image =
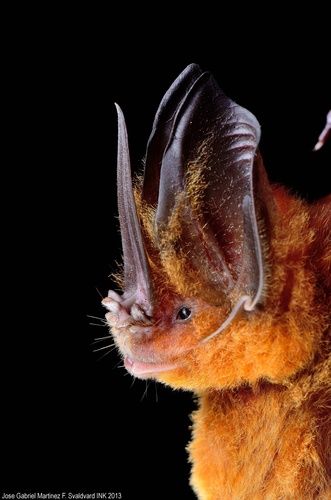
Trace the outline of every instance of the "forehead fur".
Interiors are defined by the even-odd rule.
[[[177,194],[175,206],[169,215],[169,219],[165,228],[158,232],[155,221],[156,215],[156,207],[148,205],[141,199],[141,192],[142,178],[137,178],[135,185],[135,199],[139,217],[143,228],[144,238],[151,267],[165,285],[180,295],[187,297],[199,297],[211,303],[219,302],[220,298],[219,290],[207,290],[201,279],[201,270],[192,265],[192,245],[189,245],[185,236],[183,226],[183,221],[189,221],[193,224],[201,221],[202,207],[202,199],[206,184],[203,173],[204,169],[203,162],[191,162],[186,166],[185,189]]]

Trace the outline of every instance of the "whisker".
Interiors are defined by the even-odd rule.
[[[93,323],[89,323],[90,326],[94,326],[103,327],[103,328],[107,326],[106,324],[101,324]]]
[[[133,376],[133,380],[130,386],[130,390],[132,388],[136,380],[136,377]]]
[[[96,351],[104,349],[108,347],[112,347],[112,348],[116,347],[115,343],[110,343],[112,344],[107,344],[109,345],[105,346],[101,349],[97,348],[99,349],[92,349],[92,352],[98,352]],[[91,345],[92,348],[93,344],[93,342]]]
[[[103,296],[97,287],[95,287],[95,289],[101,298],[105,298]]]
[[[121,364],[123,360],[121,359],[113,368],[113,369],[121,367],[119,366],[120,364],[120,362]]]
[[[100,348],[92,350],[94,351],[92,352],[97,352],[111,347],[113,348],[112,351],[116,346],[113,345],[115,344],[109,344],[111,345],[104,346]],[[109,352],[111,352],[110,350]]]
[[[94,319],[96,319],[105,323],[106,323],[106,322],[105,318],[101,317],[99,317],[91,315],[85,315],[88,317]]]
[[[141,403],[146,395],[146,400],[147,398],[147,392],[149,384],[149,382],[150,381],[146,380],[146,387],[144,392],[140,400]]]
[[[102,359],[106,356],[110,354],[114,349],[113,349],[109,350],[109,351],[105,353],[97,359],[99,360],[97,361],[101,361],[101,359]]]
[[[110,339],[113,337],[111,336],[103,336],[105,337],[95,338],[93,342],[91,342],[91,346],[92,345],[101,341]]]

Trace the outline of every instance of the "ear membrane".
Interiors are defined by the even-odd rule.
[[[174,122],[178,109],[194,82],[202,73],[201,69],[195,64],[191,64],[178,76],[164,96],[160,104],[155,117],[151,134],[148,141],[145,162],[145,171],[143,187],[143,198],[149,205],[156,205],[158,199],[158,195],[160,179],[160,172],[164,151],[166,148],[173,130]]]
[[[186,252],[190,265],[199,277],[201,289],[228,301],[232,310],[238,302],[248,310],[252,310],[261,298],[264,281],[264,269],[257,213],[268,190],[268,181],[257,149],[260,136],[260,126],[255,117],[247,110],[236,104],[223,93],[210,73],[201,71],[196,65],[190,65],[179,77],[167,93],[160,106],[147,149],[143,196],[144,202],[156,205],[155,226],[156,237],[164,241],[171,230],[169,223],[176,216],[181,233],[175,244]]]

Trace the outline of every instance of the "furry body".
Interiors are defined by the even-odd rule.
[[[117,279],[123,290],[123,296],[111,290],[103,302],[109,311],[106,316],[126,368],[132,375],[142,378],[154,378],[172,387],[194,391],[200,406],[193,416],[193,437],[188,449],[192,466],[191,484],[200,500],[300,499],[331,498],[331,342],[331,197],[310,205],[288,193],[282,187],[270,186],[258,151],[259,127],[254,116],[225,97],[212,78],[192,64],[179,77],[165,96],[158,112],[149,143],[144,178],[138,179],[132,191],[125,121],[119,109],[119,207],[125,268]]]
[[[289,195],[281,188],[273,189],[277,210],[276,224],[272,228],[269,249],[269,290],[261,314],[249,321],[244,317],[235,322],[218,338],[191,354],[191,365],[197,367],[188,373],[185,369],[159,375],[159,379],[175,387],[185,387],[195,391],[199,398],[199,409],[193,414],[193,438],[188,448],[192,465],[191,484],[200,499],[297,499],[331,498],[331,390],[330,385],[331,369],[330,342],[331,252],[330,235],[331,213],[330,198],[311,206]],[[213,329],[215,315],[201,318],[204,332],[208,321]]]

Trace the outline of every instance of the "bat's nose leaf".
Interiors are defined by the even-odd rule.
[[[152,287],[149,267],[144,246],[143,239],[137,213],[132,186],[131,169],[126,126],[124,117],[120,107],[116,105],[118,116],[118,148],[117,171],[118,199],[118,205],[124,263],[124,296],[141,307],[149,317],[152,315]]]

